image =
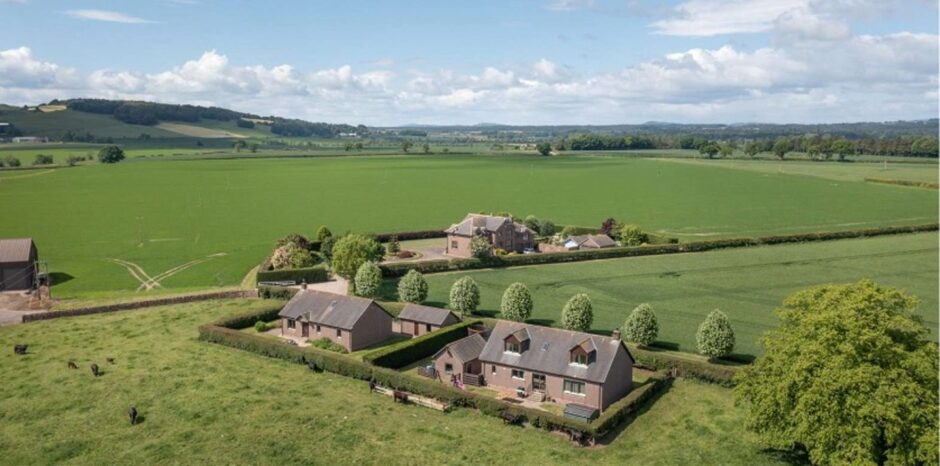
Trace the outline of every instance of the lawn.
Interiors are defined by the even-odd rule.
[[[522,216],[533,214],[563,224],[597,225],[610,216],[646,229],[688,239],[846,229],[937,221],[938,198],[934,191],[796,175],[758,173],[714,167],[622,157],[446,156],[395,156],[173,161],[156,158],[133,159],[114,165],[97,164],[43,172],[42,176],[24,172],[0,178],[0,199],[4,199],[4,221],[0,222],[0,237],[32,236],[51,271],[59,273],[53,292],[57,297],[92,297],[115,292],[134,292],[140,284],[117,259],[138,265],[151,277],[187,263],[189,267],[161,278],[161,287],[177,289],[235,285],[270,252],[276,239],[292,232],[312,234],[324,223],[335,232],[373,232],[444,228],[472,211],[509,211]]]
[[[736,353],[749,356],[759,354],[758,337],[779,323],[772,312],[794,291],[819,284],[852,282],[865,278],[907,290],[921,300],[919,312],[930,329],[938,327],[938,234],[927,233],[814,243],[757,247],[675,255],[668,255],[427,275],[430,290],[429,301],[441,305],[447,301],[449,288],[456,279],[466,275],[472,276],[481,288],[482,310],[488,314],[498,311],[501,294],[510,283],[523,282],[532,290],[535,306],[532,322],[557,326],[565,302],[575,293],[588,293],[594,305],[594,331],[607,332],[621,325],[629,311],[642,302],[651,303],[660,322],[660,339],[664,347],[694,352],[696,328],[710,311],[717,308],[728,314],[735,329],[737,340]]]
[[[730,390],[680,380],[605,447],[582,450],[553,435],[537,429],[503,426],[500,420],[462,409],[445,414],[433,410],[396,404],[386,397],[369,394],[366,383],[328,373],[314,374],[302,366],[196,340],[196,325],[243,309],[277,305],[271,302],[217,301],[27,324],[0,328],[0,342],[7,349],[16,341],[30,344],[30,354],[21,358],[6,350],[0,356],[0,372],[5,392],[0,399],[0,455],[6,464],[358,464],[453,464],[473,462],[488,464],[782,464],[780,457],[761,451],[752,435],[742,431],[743,412],[733,404]],[[131,405],[138,409],[143,423],[130,427],[126,412]],[[105,373],[94,379],[87,366],[96,360]],[[526,445],[524,459],[505,454],[517,450],[519,445]],[[78,362],[78,371],[65,368],[69,359]],[[105,357],[115,357],[115,365],[104,364]]]

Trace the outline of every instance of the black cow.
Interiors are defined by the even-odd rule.
[[[138,413],[135,407],[131,406],[128,412],[131,426],[132,425],[136,425],[138,416]]]
[[[110,358],[106,358],[106,362],[110,364],[114,364],[115,362],[114,358],[108,357]]]
[[[75,362],[73,361],[69,361],[68,364],[68,368],[71,369],[77,369],[77,366]]]
[[[93,374],[96,377],[100,376],[101,372],[100,373],[99,367],[96,363],[92,363],[90,367]]]
[[[18,355],[24,355],[27,353],[28,345],[24,344],[18,344],[14,346],[14,353]]]

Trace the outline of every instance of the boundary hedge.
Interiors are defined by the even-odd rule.
[[[672,244],[647,245],[630,247],[616,247],[603,249],[531,254],[496,256],[483,260],[472,258],[445,259],[419,262],[398,262],[379,265],[385,278],[399,277],[413,269],[423,273],[433,273],[475,269],[547,264],[628,257],[705,251],[728,248],[733,248],[790,243],[810,242],[922,232],[937,231],[939,224],[934,223],[912,226],[897,226],[866,229],[808,233],[757,237],[753,238],[735,238]]]
[[[920,181],[901,180],[871,177],[867,177],[863,180],[867,182],[886,184],[931,189],[940,189],[940,184]]]
[[[203,293],[135,301],[57,311],[49,311],[30,314],[24,314],[21,318],[22,323],[60,318],[139,309],[143,308],[178,304],[217,299],[254,298],[258,296],[257,291],[253,290],[232,290],[226,291]]]
[[[400,232],[380,233],[372,235],[379,243],[387,243],[392,237],[396,237],[400,241],[436,238],[443,238],[447,236],[443,229],[437,229],[433,230],[428,230],[406,231]]]
[[[417,337],[406,340],[378,349],[363,356],[363,360],[377,366],[394,369],[404,367],[421,359],[432,355],[446,345],[468,335],[467,327],[476,324],[482,324],[481,320],[467,320]]]
[[[292,280],[296,282],[300,282],[304,280],[308,283],[316,283],[328,281],[331,276],[325,264],[319,264],[311,267],[292,269],[270,270],[264,270],[269,262],[266,260],[261,266],[256,274],[256,278],[257,282],[275,282]]]
[[[560,430],[580,434],[591,440],[606,434],[660,391],[668,387],[667,375],[662,372],[654,374],[650,380],[610,406],[600,417],[590,424],[570,419],[544,411],[510,404],[496,399],[461,390],[426,378],[373,365],[350,356],[332,352],[313,347],[300,347],[285,344],[276,340],[237,330],[252,325],[255,321],[276,318],[277,309],[264,309],[228,317],[199,326],[199,340],[252,352],[260,355],[308,365],[313,369],[322,370],[361,380],[374,380],[377,384],[436,399],[458,407],[474,408],[487,415],[498,416],[507,415],[532,426],[551,431]]]
[[[704,382],[716,384],[725,387],[731,387],[735,385],[734,377],[739,370],[737,366],[725,366],[702,361],[695,361],[674,356],[664,353],[645,350],[631,346],[630,351],[639,365],[651,368],[660,371],[669,371],[674,375],[698,380]]]

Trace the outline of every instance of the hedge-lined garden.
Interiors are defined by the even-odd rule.
[[[669,384],[666,373],[661,371],[655,374],[645,383],[611,406],[597,419],[590,424],[570,419],[545,411],[514,405],[489,397],[465,391],[419,376],[377,366],[350,356],[312,347],[292,346],[270,338],[238,330],[252,326],[255,322],[276,319],[278,310],[274,308],[234,315],[199,327],[199,338],[204,341],[223,345],[252,352],[261,355],[307,365],[314,370],[321,370],[361,380],[371,380],[379,385],[433,398],[455,407],[474,408],[487,415],[513,419],[518,422],[551,431],[559,430],[581,435],[584,440],[592,441],[608,433]],[[393,349],[376,359],[396,364],[426,349],[428,338],[411,347],[420,349]],[[459,334],[457,325],[444,330],[453,337]],[[466,331],[466,326],[460,326],[459,330]]]
[[[468,335],[468,327],[483,323],[479,320],[467,320],[423,335],[380,348],[363,356],[364,360],[372,364],[383,367],[395,369],[401,368],[427,357],[431,356],[443,347],[450,343]]]

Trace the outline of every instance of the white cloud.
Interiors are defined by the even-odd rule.
[[[129,24],[153,23],[154,22],[142,18],[115,11],[91,9],[81,9],[79,10],[69,10],[64,13],[69,16],[80,19]]]
[[[707,36],[736,33],[751,33],[769,31],[780,16],[791,10],[799,8],[807,8],[809,0],[690,0],[676,6],[670,18],[657,21],[651,24],[660,33],[669,35],[688,36]]]
[[[594,5],[594,0],[552,0],[546,7],[547,9],[557,11],[565,11],[581,9],[592,8]]]

